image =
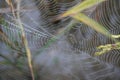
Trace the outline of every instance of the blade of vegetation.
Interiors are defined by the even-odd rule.
[[[113,38],[120,38],[120,35],[112,35]]]
[[[77,5],[73,7],[69,10],[64,13],[60,16],[60,19],[64,17],[71,16],[69,15],[77,14],[77,13],[82,11],[93,6],[98,4],[106,0],[86,0],[84,1],[81,3],[81,2]]]
[[[99,50],[101,50],[97,52],[96,51],[95,56],[99,56],[108,52],[112,50],[119,49],[120,49],[120,42],[118,42],[114,44],[110,44],[102,45],[96,48]]]
[[[92,19],[91,19],[87,16],[82,13],[78,13],[80,14],[77,14],[73,16],[70,17],[74,17],[73,18],[80,21],[86,24],[98,32],[99,32],[109,37],[111,37],[111,35],[107,30],[107,29]]]
[[[22,39],[26,50],[26,54],[28,59],[28,63],[30,71],[32,78],[32,80],[35,80],[33,68],[32,63],[32,58],[30,48],[28,46],[28,41],[25,34],[24,28],[21,21],[20,16],[20,5],[21,1],[19,1],[21,0],[17,1],[17,10],[18,10],[17,14],[18,24],[21,29],[22,35]]]
[[[9,40],[7,36],[3,33],[0,31],[0,35],[3,41],[10,46],[14,48],[15,48],[15,46],[13,42]]]
[[[12,1],[13,0],[5,0],[6,2],[9,6],[15,19],[16,19],[14,8]]]
[[[68,25],[65,27],[59,30],[58,33],[49,40],[48,41],[44,47],[40,49],[37,53],[41,53],[44,49],[48,47],[58,39],[62,38],[60,37],[62,36],[72,28],[77,22],[76,20],[71,20],[73,21],[70,21]]]

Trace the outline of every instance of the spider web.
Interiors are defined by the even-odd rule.
[[[104,54],[94,59],[91,57],[86,54],[88,54],[94,57],[94,53],[98,50],[95,48],[101,45],[102,45],[110,43],[114,43],[114,41],[99,33],[92,29],[88,26],[82,23],[77,23],[73,28],[61,37],[61,38],[65,37],[65,39],[57,39],[56,42],[62,41],[66,40],[69,44],[70,48],[59,49],[57,53],[57,47],[56,46],[49,49],[48,49],[46,53],[42,53],[40,57],[37,58],[39,62],[37,62],[37,63],[46,67],[42,69],[41,74],[41,75],[48,74],[50,75],[55,74],[61,72],[60,74],[64,73],[65,75],[69,76],[73,76],[73,80],[79,80],[79,76],[77,76],[72,72],[71,67],[73,67],[74,63],[68,63],[72,61],[78,63],[79,60],[81,64],[76,68],[80,67],[80,70],[84,73],[81,73],[85,76],[84,80],[105,80],[110,79],[112,80],[117,73],[114,69],[116,68],[112,66],[105,63],[103,65],[102,61],[103,61],[117,65],[119,65],[120,61],[119,54],[119,50],[113,50],[107,53],[110,53],[108,54]],[[31,51],[33,54],[38,51],[47,44],[51,38],[55,36],[56,37],[58,31],[62,28],[66,27],[72,19],[70,18],[66,18],[58,21],[54,21],[55,18],[60,14],[67,10],[71,7],[77,4],[81,0],[73,0],[70,2],[64,2],[64,0],[57,0],[59,1],[53,0],[22,0],[21,7],[20,17],[22,22],[22,24],[25,30],[26,35]],[[93,9],[92,10],[92,11],[85,12],[88,16],[92,18],[104,26],[113,34],[119,34],[119,6],[120,1],[118,0],[108,0],[110,1],[106,1]],[[24,47],[22,41],[21,35],[21,31],[19,27],[15,21],[15,19],[12,14],[11,12],[2,14],[4,24],[0,24],[0,29],[15,46],[19,51],[20,48],[24,53]],[[64,53],[64,50],[70,52],[70,50],[72,46],[72,50],[76,52],[74,53],[78,53],[81,55],[65,54],[58,54],[59,52]],[[59,61],[60,59],[60,64],[64,66],[55,67],[57,66],[55,64],[51,64],[53,59],[57,57]],[[48,52],[55,55],[55,57],[53,56],[54,57],[49,56]],[[4,70],[3,72],[8,74],[12,74],[6,71],[8,70]],[[44,71],[47,70],[51,72],[50,74]],[[68,69],[63,65],[67,64]],[[28,9],[28,11],[24,11],[24,9]],[[46,58],[44,59],[41,57],[45,56]],[[41,77],[46,80],[46,77]],[[4,41],[3,36],[1,39]],[[72,59],[71,61],[71,56],[72,56],[73,61]],[[63,46],[67,43],[62,43],[64,44]],[[80,53],[84,53],[85,54],[80,54]],[[73,58],[76,58],[75,61]],[[97,66],[97,69],[94,68]],[[23,78],[26,79],[26,76]],[[118,79],[116,78],[116,80],[120,80]],[[55,52],[56,54],[52,53]],[[113,74],[113,77],[109,77],[112,76]],[[17,80],[18,78],[14,79]],[[18,75],[20,74],[21,75],[19,72]]]
[[[82,24],[82,26],[77,25],[77,27],[72,30],[68,34],[69,41],[73,46],[73,48],[77,51],[84,51],[88,53],[92,56],[94,56],[94,54],[97,50],[97,47],[101,45],[109,44],[113,44],[115,43],[114,41],[99,33],[92,29],[88,26],[84,24]],[[97,6],[95,10],[90,14],[88,16],[92,18],[98,22],[99,23],[103,25],[111,34],[118,35],[120,33],[119,28],[120,30],[119,23],[120,25],[119,19],[119,15],[120,15],[119,11],[120,5],[120,1],[113,0],[109,0]],[[119,59],[120,53],[119,55],[119,50],[111,50],[113,51],[109,51],[108,54],[105,54],[101,55],[98,57],[99,59],[109,63],[113,63],[114,64],[119,65],[120,61]],[[74,33],[71,33],[72,32]],[[118,40],[119,42],[119,39]]]

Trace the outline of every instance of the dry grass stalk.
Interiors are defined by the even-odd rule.
[[[32,80],[35,80],[33,69],[32,62],[31,52],[28,46],[28,42],[26,38],[24,28],[21,21],[20,16],[20,5],[21,1],[20,0],[16,0],[17,4],[17,10],[18,10],[16,14],[17,14],[17,18],[18,20],[17,21],[22,33],[22,38],[26,51],[28,62],[28,66],[29,64],[30,71],[32,78]]]

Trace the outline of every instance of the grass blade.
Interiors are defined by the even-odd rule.
[[[106,0],[87,0],[83,1],[81,4],[81,2],[77,5],[73,7],[69,10],[64,13],[60,16],[60,19],[64,17],[71,16],[69,15],[77,14],[77,13],[82,11],[95,5],[104,1]]]
[[[73,18],[80,21],[86,24],[98,32],[99,32],[109,37],[111,37],[111,35],[104,26],[101,25],[92,19],[82,13],[78,13],[80,14],[77,14],[73,16],[70,17],[74,17]]]

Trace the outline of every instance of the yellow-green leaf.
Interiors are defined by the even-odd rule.
[[[80,21],[88,25],[92,28],[98,32],[99,32],[107,36],[111,37],[111,35],[104,26],[101,25],[92,19],[82,13],[79,13],[75,15],[70,16],[73,17],[75,19]]]
[[[60,16],[61,18],[66,17],[70,15],[72,15],[82,11],[95,5],[104,1],[106,0],[87,0],[83,1],[81,4],[81,2],[77,5],[73,7],[69,10],[64,13]]]

